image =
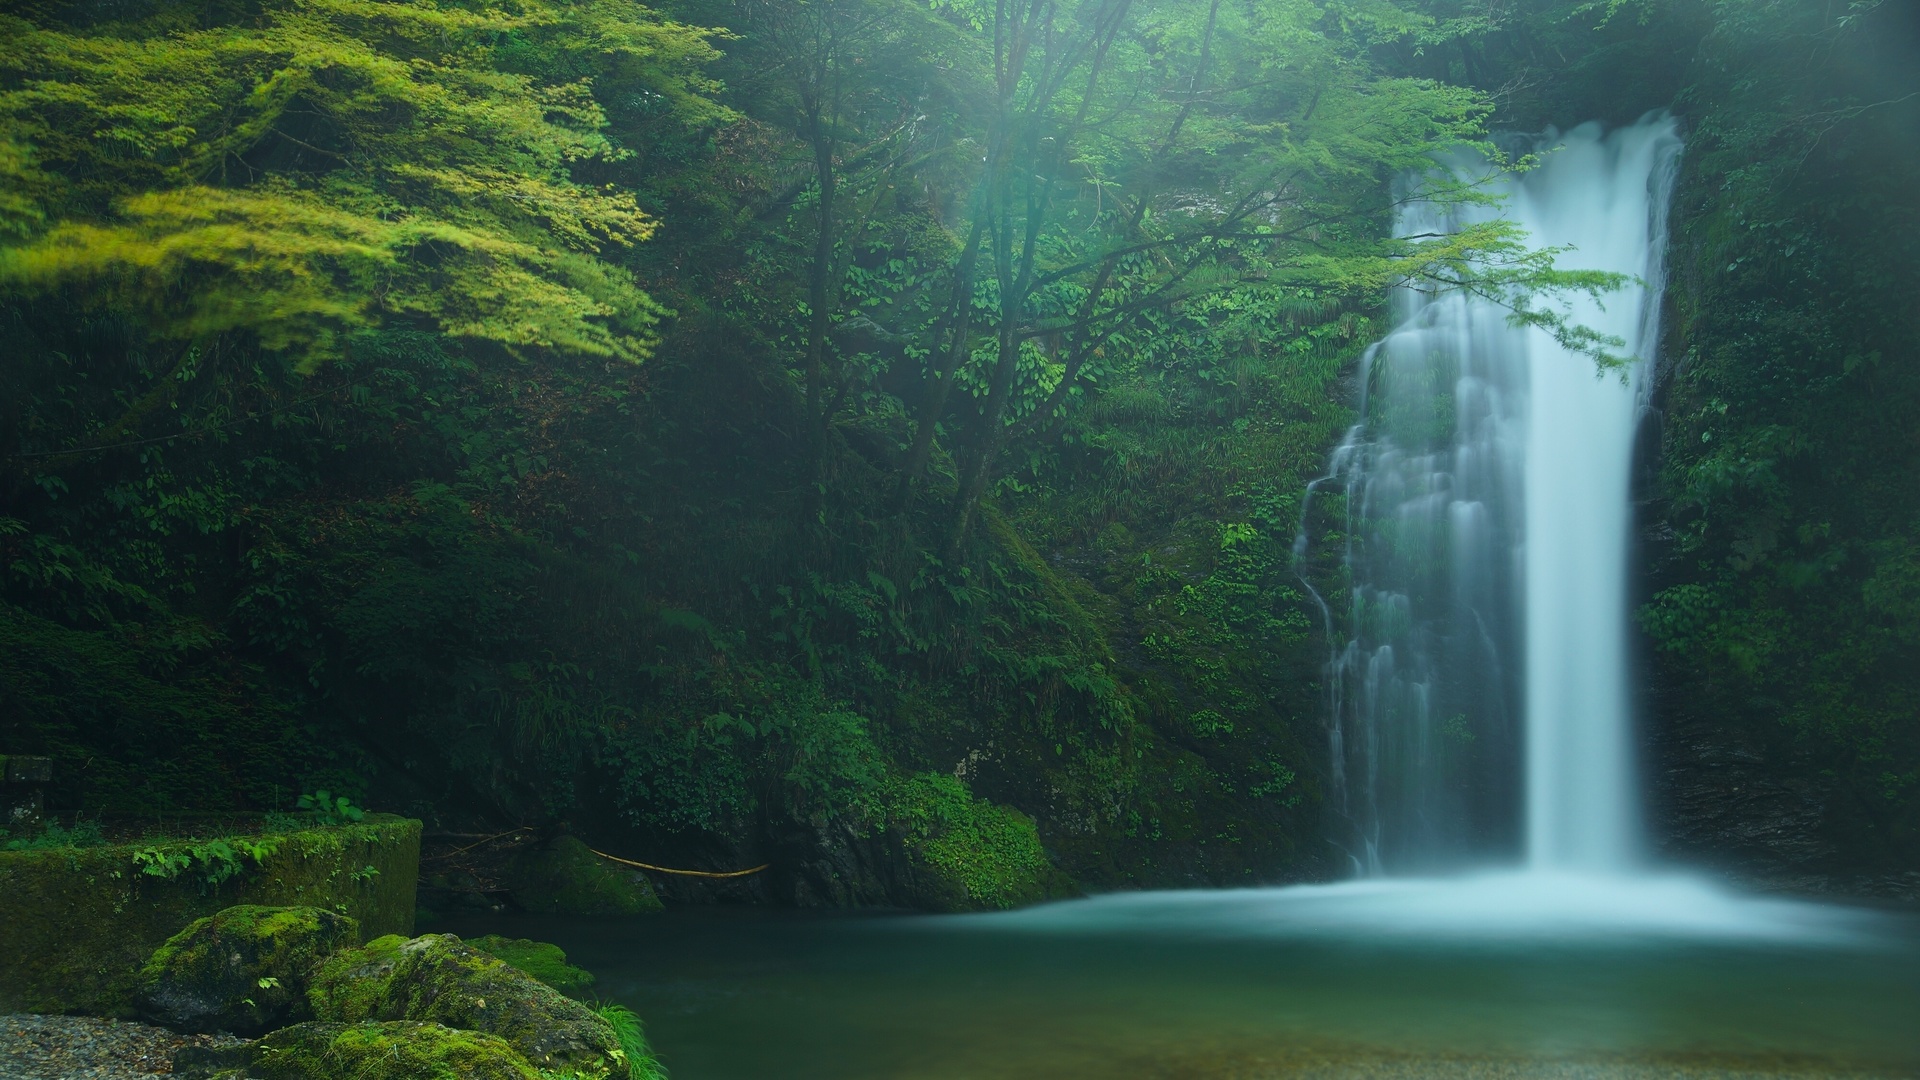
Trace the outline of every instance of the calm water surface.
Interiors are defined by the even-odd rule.
[[[614,921],[528,917],[454,921],[437,928],[463,934],[498,932],[554,941],[599,977],[598,993],[637,1009],[675,1080],[1237,1077],[1308,1075],[1537,1075],[1543,1061],[1555,1076],[1600,1076],[1651,1061],[1685,1075],[1726,1075],[1715,1068],[1920,1077],[1920,922],[1910,915],[1735,900],[1677,884],[1666,896],[1565,884],[1543,899],[1491,880],[1478,886],[1348,885],[1304,889],[1138,894],[1059,904],[1008,915],[815,914],[744,909],[677,910],[658,917]]]

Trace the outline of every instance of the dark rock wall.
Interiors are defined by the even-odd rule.
[[[1913,438],[1920,400],[1920,139],[1920,30],[1908,5],[1718,4],[1674,106],[1687,123],[1688,150],[1672,219],[1668,305],[1642,516],[1646,573],[1640,615],[1650,688],[1645,713],[1651,837],[1661,857],[1714,868],[1748,886],[1789,891],[1920,899],[1920,441]]]

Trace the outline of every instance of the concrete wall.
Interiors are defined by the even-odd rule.
[[[367,938],[413,931],[421,822],[387,815],[369,815],[361,822],[236,839],[273,846],[257,860],[242,851],[235,859],[205,858],[210,840],[164,840],[69,849],[0,852],[0,1011],[69,1012],[125,1016],[134,974],[157,947],[194,920],[237,904],[320,906],[354,917]],[[246,868],[226,881],[212,882],[210,870],[237,862]],[[177,868],[169,877],[149,872],[170,857]]]

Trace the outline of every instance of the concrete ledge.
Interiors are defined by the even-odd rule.
[[[362,822],[229,838],[169,839],[78,848],[0,852],[0,1012],[69,1012],[126,1017],[135,973],[156,948],[190,922],[236,904],[307,905],[329,908],[358,920],[365,938],[413,932],[421,822],[387,815],[368,815]],[[211,845],[226,844],[230,856]]]

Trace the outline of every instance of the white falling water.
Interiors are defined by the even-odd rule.
[[[1334,800],[1348,827],[1342,842],[1360,873],[1418,870],[1509,858],[1520,849],[1534,870],[1617,872],[1634,862],[1637,834],[1627,647],[1630,469],[1648,361],[1606,374],[1538,329],[1514,328],[1496,303],[1454,293],[1403,297],[1398,327],[1365,357],[1361,414],[1312,495],[1343,495],[1351,636],[1331,659]],[[1539,246],[1569,247],[1559,266],[1630,274],[1634,283],[1603,298],[1572,300],[1571,320],[1624,342],[1627,356],[1650,358],[1656,346],[1668,201],[1681,145],[1672,118],[1658,115],[1609,134],[1590,124],[1542,141],[1545,165],[1495,182],[1507,201],[1499,208],[1410,203],[1398,223],[1403,235],[1440,233],[1499,214],[1517,222]],[[1297,550],[1305,558],[1311,541],[1304,528]]]
[[[1524,334],[1529,382],[1525,472],[1525,686],[1528,859],[1538,869],[1621,870],[1633,862],[1638,832],[1627,674],[1627,593],[1630,468],[1648,361],[1638,360],[1623,379],[1602,378],[1536,329]],[[1512,209],[1523,226],[1547,243],[1572,245],[1580,266],[1633,274],[1644,282],[1605,305],[1583,297],[1574,302],[1574,319],[1626,342],[1629,356],[1651,358],[1657,346],[1659,301],[1663,284],[1666,212],[1679,145],[1672,121],[1663,117],[1601,139],[1597,129],[1577,129],[1537,176],[1515,187]]]

